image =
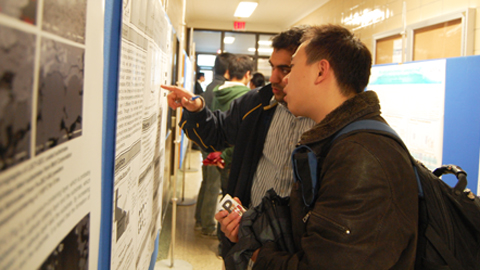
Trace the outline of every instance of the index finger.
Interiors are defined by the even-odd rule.
[[[161,85],[161,88],[163,88],[171,92],[173,92],[181,97],[187,97],[187,99],[189,99],[194,96],[193,93],[192,93],[185,89],[184,88],[172,85]]]
[[[160,84],[161,88],[163,88],[169,91],[173,91],[178,87],[171,85],[161,85]]]

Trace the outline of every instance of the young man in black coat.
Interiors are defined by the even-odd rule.
[[[212,152],[234,145],[235,149],[232,160],[232,165],[227,189],[227,193],[234,197],[247,208],[259,204],[266,191],[272,188],[281,196],[289,196],[293,181],[293,177],[290,156],[301,134],[313,126],[313,120],[302,117],[296,117],[289,112],[283,99],[284,78],[290,71],[291,58],[300,43],[305,27],[294,27],[275,36],[272,41],[273,52],[269,60],[272,70],[269,84],[255,91],[250,91],[240,98],[233,101],[229,110],[225,112],[209,110],[201,98],[191,101],[192,93],[176,86],[161,86],[171,92],[168,96],[169,106],[175,109],[180,106],[185,108],[180,125],[190,139],[198,143],[203,149]],[[236,213],[229,214],[225,211],[217,213],[215,217],[221,224],[221,228],[225,235],[222,242],[222,256],[224,257],[230,248],[238,239],[238,228],[241,217]]]
[[[363,119],[386,122],[381,116],[378,96],[372,91],[364,91],[369,79],[372,59],[367,47],[348,30],[340,26],[325,25],[310,28],[303,38],[303,42],[294,55],[290,74],[286,76],[285,99],[293,115],[310,117],[318,124],[303,134],[297,149],[302,157],[314,154],[308,164],[318,164],[309,170],[316,172],[316,179],[297,179],[291,193],[290,204],[293,234],[297,252],[293,254],[279,249],[275,242],[266,243],[252,255],[253,269],[413,269],[416,251],[418,208],[418,189],[415,175],[408,153],[392,138],[376,133],[360,132],[340,137],[331,143],[336,133],[350,123]],[[317,182],[318,190],[315,196],[308,191],[312,181]],[[295,154],[294,162],[298,161]]]

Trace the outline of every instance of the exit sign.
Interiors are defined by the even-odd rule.
[[[245,22],[241,21],[234,21],[234,30],[245,30]]]

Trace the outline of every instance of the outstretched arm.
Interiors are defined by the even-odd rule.
[[[167,96],[168,105],[174,110],[180,107],[182,107],[191,112],[197,112],[201,110],[204,106],[204,102],[202,98],[198,98],[193,100],[192,99],[195,95],[185,89],[180,87],[174,86],[161,85],[161,87],[171,92]]]

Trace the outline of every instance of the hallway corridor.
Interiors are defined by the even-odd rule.
[[[200,231],[193,230],[195,222],[194,217],[196,204],[195,203],[202,179],[201,166],[201,152],[196,150],[192,150],[187,156],[185,182],[185,186],[183,190],[183,171],[179,170],[177,176],[177,196],[178,200],[176,224],[174,257],[175,261],[180,260],[180,263],[169,269],[189,269],[187,268],[182,268],[182,261],[191,265],[191,269],[200,270],[211,270],[222,269],[223,260],[216,255],[219,241],[213,237],[206,237],[201,235]],[[169,267],[171,258],[169,254],[170,250],[171,234],[171,227],[172,203],[165,206],[168,207],[160,236],[159,249],[157,259],[156,270],[160,263],[166,263]]]

